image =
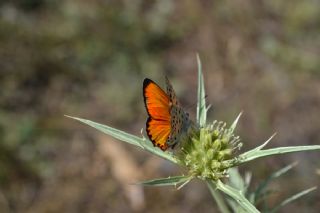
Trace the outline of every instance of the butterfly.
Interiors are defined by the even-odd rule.
[[[154,145],[158,147],[164,151],[168,149],[168,147],[174,148],[183,134],[186,133],[191,123],[189,119],[189,115],[182,109],[178,101],[172,86],[167,77],[166,80],[166,93],[154,82],[150,79],[146,78],[143,83],[143,93],[145,106],[149,117],[146,122],[146,131],[149,138]]]

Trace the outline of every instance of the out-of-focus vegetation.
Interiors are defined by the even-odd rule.
[[[196,99],[196,66],[195,53],[199,51],[203,64],[208,96],[207,101],[213,105],[210,115],[212,119],[231,121],[240,110],[244,111],[239,132],[245,145],[244,149],[255,146],[274,132],[279,132],[274,142],[279,145],[320,144],[320,2],[315,0],[215,1],[184,1],[160,0],[149,1],[113,0],[99,1],[69,0],[65,1],[47,0],[16,0],[0,2],[0,212],[125,212],[132,211],[155,212],[176,212],[213,211],[215,207],[205,186],[193,182],[179,191],[169,189],[141,188],[128,184],[151,177],[174,174],[176,168],[159,159],[117,142],[65,118],[63,114],[86,117],[139,135],[145,124],[146,114],[141,93],[143,78],[148,77],[163,85],[165,74],[170,78],[185,108],[194,116]],[[271,173],[270,168],[278,169],[295,160],[300,162],[291,175],[284,177],[272,187],[278,191],[269,198],[269,202],[273,203],[289,194],[320,183],[318,153],[302,153],[279,158],[270,158],[245,168],[254,170],[259,174],[254,181]],[[286,207],[284,212],[317,212],[320,207],[320,192],[315,192],[304,199]]]

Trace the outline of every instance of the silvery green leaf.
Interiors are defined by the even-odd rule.
[[[205,97],[204,78],[203,80],[202,67],[201,62],[198,54],[197,53],[198,71],[198,82],[197,107],[197,125],[198,123],[200,127],[203,127],[206,123],[207,111]]]
[[[100,124],[89,120],[76,117],[68,116],[66,114],[66,118],[67,117],[77,120],[94,128],[121,141],[137,146],[140,148],[144,149],[158,156],[168,160],[174,163],[177,163],[176,157],[175,159],[170,152],[165,152],[156,147],[153,146],[151,141],[147,140],[143,138],[140,138],[136,136],[117,129],[110,127],[106,125]]]
[[[268,156],[277,155],[295,152],[308,151],[313,151],[320,150],[320,145],[310,145],[308,146],[299,146],[281,147],[268,149],[262,150],[258,149],[254,150],[251,150],[240,155],[239,156],[238,160],[238,164],[240,164],[254,160],[258,158],[260,158]]]
[[[236,128],[238,122],[242,114],[242,113],[241,111],[235,120],[232,124],[229,129],[230,129],[230,133],[232,134],[233,133],[235,128]]]
[[[193,178],[189,176],[175,176],[173,177],[163,178],[151,180],[144,181],[137,183],[145,186],[177,186],[179,184],[183,184],[190,181]]]

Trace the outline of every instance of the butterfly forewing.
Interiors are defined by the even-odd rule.
[[[170,101],[168,97],[164,91],[155,83],[151,80],[149,79],[145,79],[143,85],[143,90],[145,105],[149,116],[155,119],[166,120],[170,121],[169,101]]]
[[[169,147],[174,147],[179,141],[182,134],[186,132],[190,123],[187,115],[180,106],[172,86],[166,77],[167,93],[166,93],[155,83],[149,79],[145,79],[143,85],[143,92],[145,104],[149,117],[146,124],[146,129],[148,136],[155,146],[157,146],[163,150],[165,150]]]
[[[167,143],[166,143],[171,131],[170,103],[170,100],[166,93],[155,83],[149,79],[145,79],[143,85],[143,91],[145,104],[149,117],[146,123],[146,129],[148,136],[155,146],[157,146],[163,150],[166,150],[168,147]]]

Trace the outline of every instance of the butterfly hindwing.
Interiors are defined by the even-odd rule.
[[[178,143],[180,139],[182,134],[187,131],[188,127],[190,123],[189,121],[188,114],[184,112],[184,111],[181,107],[179,102],[176,96],[172,86],[167,77],[166,80],[167,94],[169,97],[171,105],[170,109],[171,123],[171,130],[167,143],[168,145],[173,147],[174,145]]]
[[[167,143],[169,146],[173,146],[178,143],[181,137],[181,135],[187,131],[190,123],[189,119],[188,114],[184,112],[182,108],[179,106],[172,106],[170,111],[171,117],[171,130]]]
[[[155,146],[156,146],[162,149],[162,150],[166,150],[168,147],[167,140],[171,131],[171,127],[169,122],[160,120],[152,119],[154,118],[149,117],[146,124],[147,132],[148,136]]]

